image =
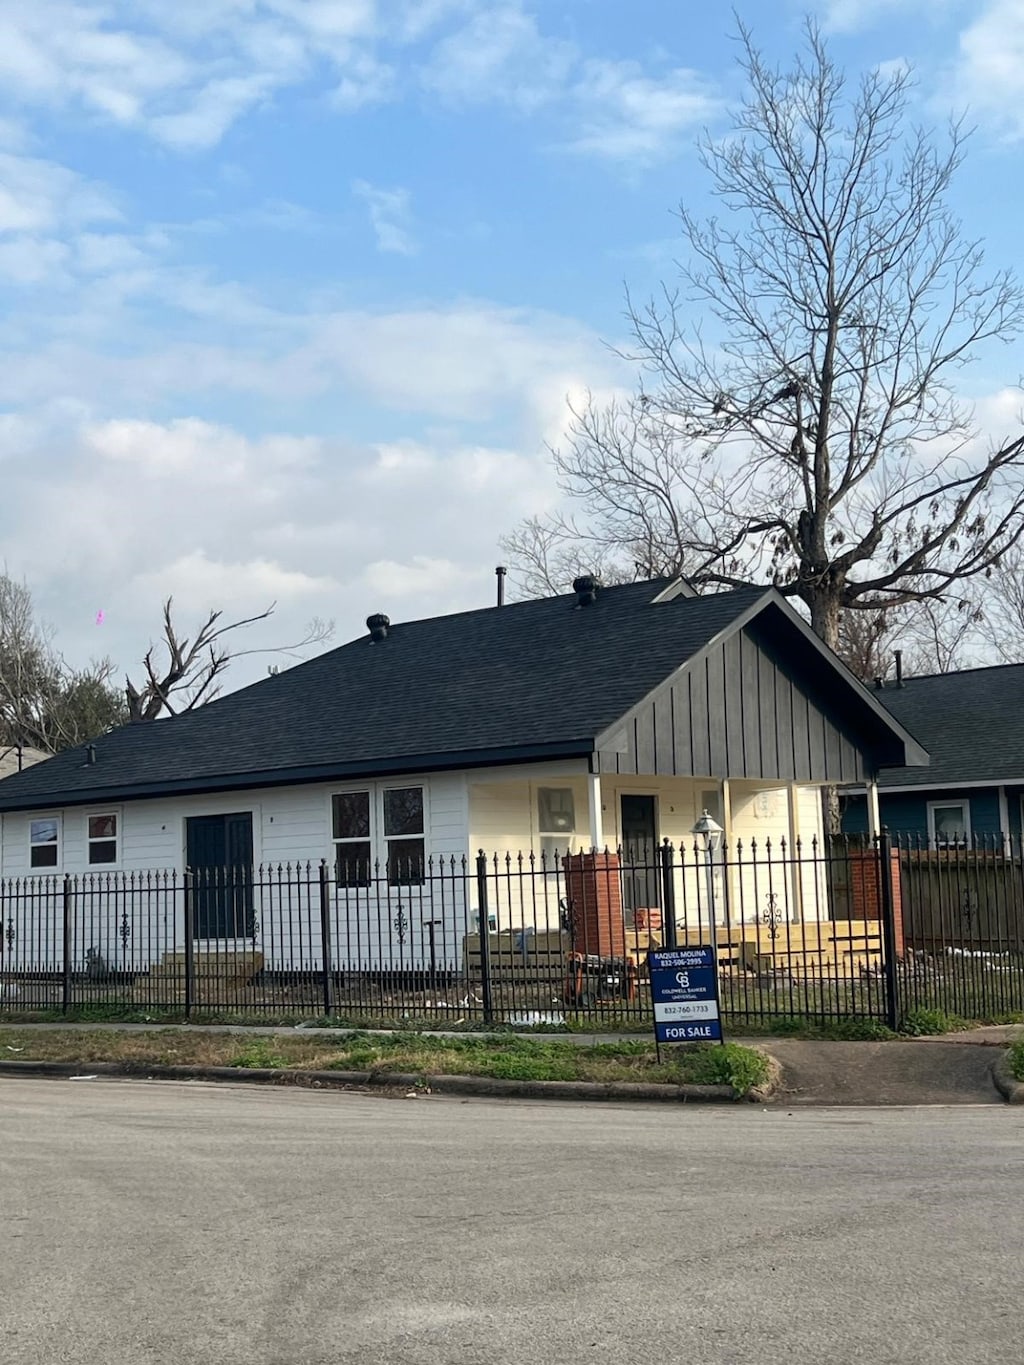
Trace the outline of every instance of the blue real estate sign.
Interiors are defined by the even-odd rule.
[[[657,1042],[721,1041],[722,1035],[716,973],[713,950],[709,947],[652,950],[648,957],[656,1036]]]

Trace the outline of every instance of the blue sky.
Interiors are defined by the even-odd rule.
[[[186,621],[214,606],[242,614],[278,600],[277,616],[252,642],[291,639],[312,615],[335,618],[340,642],[377,609],[399,619],[491,602],[498,537],[527,513],[551,508],[556,498],[544,451],[564,428],[566,396],[628,387],[631,373],[607,345],[623,340],[623,283],[642,296],[672,275],[680,249],[673,208],[708,206],[692,143],[701,129],[719,130],[739,89],[728,10],[680,0],[35,0],[0,0],[0,453],[6,472],[0,513],[7,570],[27,579],[70,658],[105,652],[126,665],[145,650],[163,596],[173,591]],[[966,107],[978,129],[953,201],[971,234],[985,238],[990,265],[1020,267],[1019,210],[1024,103],[1024,0],[825,0],[810,6],[850,69],[909,60],[919,72],[918,117],[930,123]],[[796,48],[806,3],[741,0],[737,10],[769,54],[785,62]],[[1021,366],[1005,352],[964,379],[985,413],[1004,413]],[[248,661],[236,673],[240,683],[265,666]]]

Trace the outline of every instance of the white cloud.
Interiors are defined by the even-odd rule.
[[[681,135],[715,117],[721,104],[708,81],[692,69],[678,68],[658,77],[646,75],[636,62],[588,61],[572,91],[581,129],[569,143],[576,151],[596,153],[612,159],[635,163],[647,163],[671,152],[678,143]]]
[[[564,149],[632,164],[652,162],[673,152],[685,132],[715,116],[720,104],[711,84],[697,72],[679,67],[660,74],[647,74],[638,62],[586,59],[578,45],[541,32],[534,17],[512,0],[500,5],[482,8],[459,30],[438,42],[422,77],[425,86],[448,101],[459,104],[501,101],[533,114],[543,108],[565,132],[559,145]]]
[[[423,74],[424,86],[456,104],[501,99],[530,112],[558,95],[577,56],[571,44],[542,35],[533,17],[513,3],[484,6],[462,28],[439,41]]]
[[[1015,138],[1024,137],[1024,0],[993,0],[973,23],[961,32],[954,82],[956,96],[968,103],[972,116],[979,116],[1004,135]]]
[[[58,282],[66,279],[65,269],[71,254],[69,247],[62,242],[20,235],[15,240],[5,241],[0,240],[0,281],[22,287],[39,285],[45,283],[52,287]]]
[[[370,595],[391,602],[403,601],[416,597],[436,600],[437,596],[463,596],[463,600],[469,600],[469,592],[478,587],[480,574],[478,566],[468,566],[443,557],[434,558],[415,554],[407,563],[389,559],[375,561],[367,566],[361,579]]]
[[[280,607],[304,610],[311,601],[316,608],[337,591],[338,584],[327,575],[318,576],[287,568],[275,561],[262,557],[236,562],[216,559],[200,548],[137,576],[132,584],[132,597],[141,610],[152,609],[152,604],[172,595],[178,609],[198,614],[220,609],[231,614],[257,613],[275,602]]]
[[[418,246],[410,229],[411,223],[410,196],[408,190],[400,188],[390,189],[375,186],[364,180],[358,180],[353,183],[353,191],[367,206],[379,250],[384,253],[392,253],[410,256],[416,254]]]
[[[32,4],[4,6],[0,13],[0,77],[8,93],[25,105],[64,107],[79,105],[98,117],[141,129],[177,149],[198,149],[214,145],[233,122],[286,86],[307,80],[321,62],[336,73],[338,103],[350,107],[383,97],[390,89],[386,67],[375,59],[371,47],[387,30],[376,0],[200,0],[110,0],[102,6],[67,0],[32,0]]]
[[[249,112],[273,102],[282,89],[315,82],[331,107],[345,113],[406,94],[414,69],[423,89],[453,105],[500,101],[528,114],[551,108],[567,131],[562,144],[581,152],[634,161],[670,152],[677,134],[714,108],[709,92],[695,74],[682,68],[652,76],[630,63],[588,61],[579,45],[546,31],[520,0],[173,0],[107,0],[102,4],[67,0],[32,0],[32,4],[0,4],[0,82],[18,108],[84,109],[90,116],[143,132],[177,151],[200,151],[217,145],[230,127]],[[0,146],[21,135],[19,124],[0,127]]]
[[[0,152],[0,233],[30,233],[115,219],[120,216],[109,192],[70,170],[53,162],[8,152]]]
[[[947,11],[956,7],[963,0],[819,0],[818,8],[822,10],[822,21],[825,28],[833,32],[850,33],[861,31],[877,23],[888,22],[899,12],[912,13],[919,12],[926,20],[934,20]]]
[[[0,422],[0,455],[6,472],[0,522],[7,560],[28,577],[70,658],[106,651],[126,665],[140,656],[157,626],[160,600],[173,591],[187,618],[219,605],[237,615],[279,599],[275,620],[254,632],[256,644],[298,638],[311,615],[337,619],[340,639],[359,633],[367,611],[383,609],[397,619],[491,602],[498,537],[525,514],[553,506],[558,494],[543,443],[564,421],[564,397],[586,383],[610,383],[616,364],[591,333],[564,318],[477,303],[393,313],[338,311],[311,316],[267,314],[228,345],[185,343],[125,347],[112,313],[110,350],[102,333],[5,356],[0,368],[0,403],[18,393],[18,408]],[[346,415],[354,393],[365,416],[377,401],[391,429],[411,412],[406,439],[366,442],[300,434],[311,391]],[[265,436],[197,415],[187,404],[206,387],[221,402],[228,385],[293,415]],[[45,537],[39,534],[39,474],[46,468]],[[161,419],[141,414],[155,402],[182,415]],[[263,661],[235,673],[236,684],[263,673]]]

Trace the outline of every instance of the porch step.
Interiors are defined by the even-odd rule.
[[[193,979],[197,1000],[210,991],[219,1000],[227,1000],[248,989],[264,966],[264,953],[255,951],[221,951],[197,947],[193,955]],[[172,995],[178,1000],[185,999],[186,953],[180,952],[165,952],[160,961],[151,968],[148,977],[139,980],[134,989],[135,995],[142,999],[149,999],[156,989],[163,996]]]

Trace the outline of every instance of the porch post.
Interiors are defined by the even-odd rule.
[[[804,920],[802,860],[804,852],[800,843],[799,791],[796,783],[790,782],[787,786],[789,836],[787,843],[791,870],[791,898],[793,922],[801,924]]]
[[[731,849],[733,845],[733,837],[730,780],[726,778],[721,781],[723,839],[727,849]]]
[[[588,809],[590,842],[592,850],[598,852],[603,851],[604,845],[600,779],[600,774],[591,770],[588,774]]]
[[[870,780],[867,784],[866,791],[868,830],[869,837],[873,841],[877,839],[881,832],[881,824],[879,806],[878,787],[876,781]]]
[[[998,789],[999,820],[1000,824],[1001,842],[1004,850],[1008,848],[1010,840],[1009,811],[1006,789],[1002,784]]]

